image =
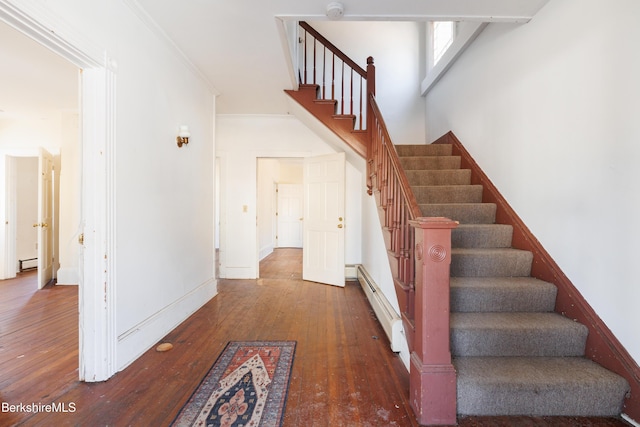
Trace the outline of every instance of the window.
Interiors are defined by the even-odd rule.
[[[456,23],[452,21],[437,21],[432,23],[432,33],[433,65],[437,64],[452,43],[455,37]]]

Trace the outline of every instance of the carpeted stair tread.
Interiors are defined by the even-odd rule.
[[[496,209],[496,205],[491,203],[430,203],[426,204],[419,204],[422,215],[426,217],[446,217],[457,221],[461,224],[490,224],[495,222]]]
[[[530,252],[516,249],[508,248],[472,249],[462,248],[454,248],[452,251],[452,257],[450,273],[452,277],[506,277],[513,276],[518,277],[530,275],[533,256]]]
[[[405,171],[412,170],[434,170],[443,169],[447,170],[454,169],[459,169],[461,164],[461,156],[411,156],[409,157],[400,157],[401,164]]]
[[[557,288],[553,284],[529,277],[451,277],[451,312],[550,312],[554,311]]]
[[[452,144],[419,144],[417,145],[395,145],[397,153],[399,157],[414,156],[450,156],[452,153]]]
[[[557,357],[583,356],[588,332],[586,326],[555,313],[513,313],[502,312],[498,313],[451,313],[451,350],[453,355],[458,356],[550,356]]]
[[[627,381],[623,378],[582,357],[523,357],[457,357],[453,361],[458,373],[457,382],[457,406],[459,415],[518,415],[541,416],[550,415],[563,416],[617,416],[621,413],[623,399],[629,388]]]
[[[439,170],[412,170],[404,171],[411,186],[427,186],[450,185],[469,185],[471,178],[471,170],[467,169],[443,169]]]
[[[513,231],[512,225],[496,224],[461,224],[452,231],[451,243],[453,248],[506,248],[511,247]]]
[[[481,203],[483,189],[482,185],[441,185],[437,186],[412,186],[412,188],[418,204],[435,203]]]

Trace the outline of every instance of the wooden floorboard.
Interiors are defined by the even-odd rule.
[[[261,278],[257,280],[219,280],[219,294],[161,341],[173,343],[174,350],[163,353],[151,349],[126,369],[104,383],[82,383],[78,381],[78,337],[77,288],[72,286],[51,286],[40,291],[35,290],[35,273],[25,274],[14,280],[0,281],[0,400],[12,405],[33,403],[74,405],[75,411],[66,413],[20,413],[0,412],[0,426],[22,425],[29,426],[168,426],[229,341],[262,340],[296,340],[297,344],[283,426],[288,427],[311,426],[418,426],[408,400],[409,376],[398,356],[391,352],[388,341],[358,284],[352,281],[342,288],[301,281],[301,250],[279,249],[260,264]],[[459,419],[460,426],[626,426],[622,420],[608,418],[468,417]]]

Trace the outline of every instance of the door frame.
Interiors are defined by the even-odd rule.
[[[81,206],[84,234],[83,253],[79,274],[79,379],[83,381],[103,381],[115,374],[117,367],[116,362],[115,293],[114,279],[115,275],[115,107],[116,103],[115,74],[116,63],[101,47],[60,25],[59,19],[45,7],[36,3],[0,0],[0,20],[31,38],[81,69],[80,77],[81,97],[80,101],[82,165],[82,177]]]
[[[37,223],[32,226],[37,228],[37,251],[38,255],[37,263],[38,267],[37,278],[38,289],[41,289],[49,283],[55,277],[54,264],[53,260],[55,257],[56,250],[53,245],[56,240],[54,235],[57,231],[54,221],[54,190],[53,186],[54,182],[53,174],[55,169],[53,155],[41,146],[38,150],[38,190]]]

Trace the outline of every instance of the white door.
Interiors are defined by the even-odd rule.
[[[38,209],[38,222],[34,225],[38,231],[37,235],[38,249],[38,289],[42,289],[53,277],[53,241],[52,237],[53,219],[53,201],[52,192],[53,156],[45,150],[40,147],[39,154],[39,160]]]
[[[345,286],[344,240],[345,172],[345,153],[339,153],[305,159],[304,166],[304,222],[303,279],[338,286]]]
[[[277,191],[277,247],[289,247],[302,248],[303,244],[303,209],[304,204],[303,193],[303,184],[278,184]]]

